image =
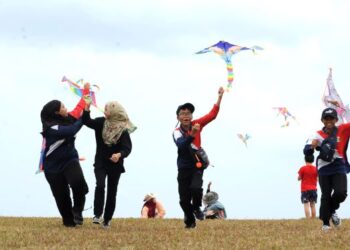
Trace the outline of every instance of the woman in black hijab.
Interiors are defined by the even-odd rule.
[[[43,169],[60,213],[62,217],[64,226],[68,227],[72,227],[83,224],[82,212],[84,208],[85,200],[85,196],[88,192],[88,187],[83,174],[79,161],[78,153],[75,147],[75,136],[82,126],[80,116],[85,105],[85,101],[82,97],[77,106],[73,111],[68,113],[64,104],[57,100],[53,100],[47,103],[43,108],[41,112],[42,130],[42,134],[45,141],[45,146],[43,162]],[[84,85],[84,94],[89,94],[89,84]],[[72,201],[70,195],[70,187],[72,191],[74,203],[72,206]]]

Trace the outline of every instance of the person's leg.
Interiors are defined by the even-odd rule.
[[[187,227],[188,226],[195,225],[195,218],[193,212],[193,207],[191,203],[191,199],[192,201],[190,186],[192,177],[192,173],[191,169],[179,169],[177,178],[178,184],[178,191],[180,200],[179,203],[184,213],[184,221]]]
[[[334,191],[331,197],[331,213],[333,213],[339,208],[340,204],[341,203],[346,200],[347,194],[347,178],[346,174],[334,174],[336,175],[332,175],[332,180],[331,178],[332,184],[332,186]]]
[[[107,173],[107,188],[106,203],[104,215],[104,222],[105,224],[109,222],[112,218],[115,210],[116,202],[116,198],[118,185],[121,174],[119,170],[118,172],[116,167],[112,168],[108,168]]]
[[[347,178],[346,174],[334,174],[336,175],[332,175],[332,186],[334,191],[333,192],[331,199],[331,220],[334,226],[339,227],[341,224],[341,220],[339,216],[337,215],[336,211],[339,207],[342,202],[346,199],[347,195]]]
[[[320,218],[323,222],[323,225],[325,225],[329,226],[329,222],[331,215],[331,199],[332,189],[331,180],[331,176],[327,175],[320,175],[319,178],[319,183],[321,190],[321,195],[320,214]]]
[[[204,215],[200,208],[202,204],[203,188],[202,189],[203,181],[203,170],[195,169],[193,173],[191,183],[190,188],[192,195],[194,212],[197,219],[202,220],[204,219]]]
[[[315,202],[311,201],[313,202],[310,202],[311,212],[311,218],[316,218],[316,207]]]
[[[80,165],[78,161],[72,161],[64,170],[64,175],[68,183],[72,190],[74,204],[73,209],[73,213],[76,223],[81,225],[83,223],[83,219],[82,212],[84,209],[86,197],[86,195],[88,192],[88,187],[86,182]]]
[[[102,167],[95,167],[94,171],[96,180],[96,184],[94,198],[94,213],[95,217],[101,217],[103,212],[105,195],[105,181],[107,173],[105,169]]]
[[[62,217],[63,223],[66,226],[75,226],[75,223],[73,219],[72,206],[72,204],[70,196],[70,192],[68,184],[65,179],[64,174],[60,173],[55,174],[45,173],[46,180],[47,180],[50,186],[52,193],[54,197],[59,211]]]
[[[202,204],[203,188],[202,189],[203,181],[203,170],[195,170],[193,175],[192,176],[191,184],[190,187],[193,199],[193,206],[195,210],[200,209],[200,208]]]
[[[304,210],[305,216],[306,218],[310,218],[311,214],[310,216],[310,202],[306,202],[305,204],[304,202]]]

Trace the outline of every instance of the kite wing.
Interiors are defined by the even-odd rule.
[[[232,44],[224,41],[221,41],[217,43],[200,51],[196,52],[196,54],[202,54],[210,52],[213,52],[219,55],[226,63],[228,75],[227,80],[228,81],[227,90],[232,87],[232,83],[234,79],[233,68],[231,60],[232,55],[233,55],[241,51],[248,50],[252,50],[254,54],[256,50],[262,50],[262,48],[258,46],[249,47],[245,47],[237,45]]]

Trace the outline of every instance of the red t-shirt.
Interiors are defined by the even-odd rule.
[[[311,165],[305,165],[301,167],[298,172],[299,176],[301,179],[301,190],[302,192],[310,190],[317,190],[317,170],[315,166]]]

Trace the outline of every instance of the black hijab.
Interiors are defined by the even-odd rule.
[[[55,125],[59,125],[68,124],[70,123],[68,119],[56,113],[57,112],[59,111],[61,106],[61,102],[57,100],[53,100],[44,105],[44,106],[41,111],[41,115],[40,113],[41,118],[43,133],[49,128]]]

